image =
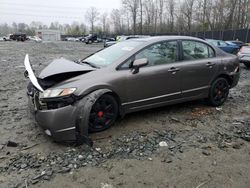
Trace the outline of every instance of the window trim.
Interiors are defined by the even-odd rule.
[[[208,59],[215,58],[217,57],[216,50],[212,47],[213,46],[205,42],[193,39],[181,39],[180,42],[180,51],[181,55],[180,53],[181,60],[179,61],[194,61]],[[212,57],[205,58],[199,59],[189,60],[185,60],[184,57],[183,45],[183,41],[191,41],[201,43],[209,47],[213,50],[214,54],[214,56]],[[208,51],[209,55],[210,55],[209,49]]]
[[[117,66],[116,69],[117,71],[124,70],[128,70],[132,68],[131,66],[126,68],[122,68],[122,65],[126,63],[129,59],[132,59],[132,63],[131,61],[132,64],[135,59],[135,56],[145,49],[150,47],[159,43],[160,45],[160,43],[169,42],[176,42],[177,44],[177,61],[176,61],[172,63],[177,63],[181,61],[180,41],[180,39],[170,39],[172,40],[168,40],[158,41],[154,43],[148,45],[144,47],[132,55],[124,61]],[[154,66],[164,65],[166,64],[158,64],[160,65],[156,65]]]

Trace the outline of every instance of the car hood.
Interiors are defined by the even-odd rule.
[[[29,56],[27,53],[24,60],[25,70],[26,68],[25,76],[29,78],[31,82],[38,90],[42,92],[46,89],[66,80],[67,80],[92,71],[97,69],[84,64],[79,64],[75,62],[61,58],[62,59],[57,59],[52,62],[44,69],[42,71],[39,76],[39,77],[35,76],[33,69],[29,60]]]
[[[49,65],[42,70],[39,76],[40,79],[45,79],[52,76],[58,75],[62,75],[76,73],[82,74],[88,72],[95,70],[95,68],[91,67],[88,65],[83,64],[79,64],[73,61],[68,60],[64,58],[59,58],[61,59],[56,59],[52,61]]]

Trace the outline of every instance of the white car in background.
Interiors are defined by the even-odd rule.
[[[36,42],[42,42],[42,39],[36,36],[29,36],[28,39]]]
[[[71,41],[76,42],[76,38],[74,37],[67,37],[66,39],[65,37],[65,41]]]
[[[2,36],[4,37],[0,37],[0,41],[11,41],[10,37],[8,36]]]
[[[250,68],[250,46],[242,46],[240,50],[237,55],[238,55],[239,59],[241,63],[245,63],[243,64],[248,68]]]

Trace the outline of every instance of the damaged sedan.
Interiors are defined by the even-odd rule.
[[[137,39],[133,39],[118,43],[110,47],[97,52],[84,59],[75,62],[64,59],[59,59],[55,60],[44,69],[39,76],[35,76],[27,54],[24,62],[26,69],[25,76],[30,78],[27,94],[37,122],[44,129],[45,133],[56,141],[75,141],[80,144],[85,142],[91,143],[87,133],[102,131],[112,126],[118,117],[122,117],[126,114],[131,112],[194,100],[201,99],[206,99],[211,106],[220,106],[225,102],[228,96],[230,88],[236,86],[238,82],[240,73],[238,58],[234,55],[228,54],[204,41],[194,37],[174,36],[162,36]]]

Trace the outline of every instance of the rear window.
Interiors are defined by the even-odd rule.
[[[242,47],[242,49],[240,51],[243,53],[250,53],[250,47]]]
[[[212,48],[206,44],[205,44],[201,42],[196,41],[192,41],[184,40],[186,41],[182,41],[183,52],[184,60],[188,60],[201,59],[210,58],[215,56],[215,54]]]

